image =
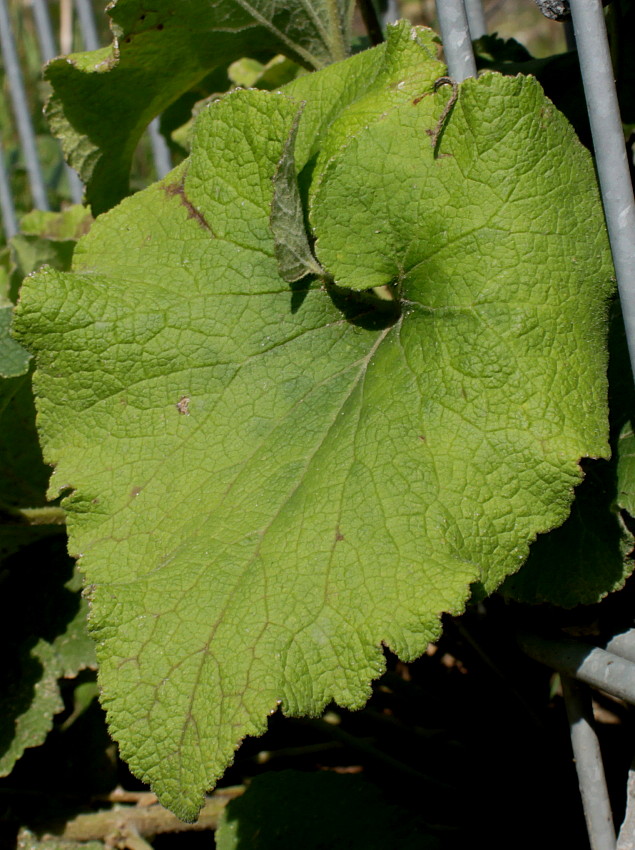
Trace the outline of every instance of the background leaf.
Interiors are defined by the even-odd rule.
[[[50,536],[53,532],[49,527],[47,540],[24,546],[11,558],[3,560],[1,573],[3,609],[2,624],[3,665],[0,675],[2,679],[0,706],[0,776],[8,775],[26,748],[42,745],[53,724],[53,716],[64,708],[57,679],[75,677],[80,670],[95,666],[94,644],[88,636],[86,625],[86,602],[80,598],[81,580],[65,550],[65,537],[58,532],[54,540]],[[20,611],[20,620],[16,621],[15,610]]]
[[[62,141],[66,157],[86,184],[86,195],[95,215],[108,209],[127,194],[130,163],[136,145],[148,122],[212,71],[246,55],[261,58],[281,53],[313,70],[348,55],[353,4],[348,0],[279,1],[249,0],[157,0],[150,9],[140,0],[120,0],[109,7],[115,39],[112,48],[56,59],[47,65],[46,75],[55,92],[46,109],[51,128]]]
[[[89,211],[81,205],[74,205],[61,212],[50,212],[35,210],[22,217],[20,224],[20,232],[9,240],[11,263],[11,283],[10,296],[15,302],[22,281],[27,275],[46,265],[62,270],[69,269],[77,240],[87,233],[92,222],[92,217]]]
[[[328,772],[310,774],[297,771],[280,771],[254,778],[245,794],[229,803],[224,811],[215,837],[218,850],[256,850],[275,847],[279,850],[295,850],[299,847],[312,850],[328,847],[334,850],[383,850],[388,847],[398,850],[433,850],[441,845],[408,812],[386,802],[377,789],[360,777],[340,775]]]
[[[23,375],[28,371],[30,358],[30,354],[9,335],[9,330],[13,313],[13,305],[9,303],[4,306],[0,303],[0,379],[13,378]]]

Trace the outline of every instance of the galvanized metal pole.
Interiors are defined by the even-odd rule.
[[[45,64],[58,55],[48,10],[47,0],[31,0],[36,30],[42,60]],[[83,186],[76,172],[65,163],[65,169],[72,199],[74,203],[81,203],[83,194]]]
[[[635,758],[633,758],[629,771],[626,788],[626,802],[624,819],[619,831],[617,839],[617,850],[635,850]],[[635,664],[635,627],[612,637],[606,645],[605,649],[610,652]]]
[[[436,6],[442,38],[443,46],[449,74],[456,82],[461,82],[469,77],[476,76],[476,67],[473,53],[467,16],[463,0],[437,0]]]
[[[483,6],[481,0],[465,0],[465,6],[469,27],[470,34],[473,41],[480,38],[487,33],[486,21]]]
[[[616,840],[610,804],[599,744],[593,725],[593,718],[591,696],[587,689],[571,678],[564,676],[562,680],[563,692],[570,728],[572,746],[589,837],[592,850],[615,850]]]
[[[11,99],[29,180],[33,204],[37,209],[49,210],[47,194],[38,156],[35,135],[28,110],[28,102],[13,36],[6,0],[0,0],[0,45]]]
[[[633,759],[629,771],[627,782],[625,815],[617,839],[617,850],[635,850],[635,759]]]
[[[634,663],[635,665],[635,628],[631,628],[625,632],[613,636],[606,644],[605,650]]]
[[[171,156],[169,148],[160,130],[160,124],[158,116],[150,122],[148,129],[157,179],[164,177],[172,168]]]
[[[57,50],[55,45],[55,41],[51,24],[46,0],[31,0],[31,3],[40,50],[41,56],[44,63],[48,62],[57,55]]]
[[[635,663],[606,650],[570,639],[547,639],[537,635],[521,634],[518,639],[522,649],[536,660],[559,671],[635,705]]]
[[[614,80],[601,0],[569,0],[592,134],[599,182],[618,285],[632,368],[635,375],[635,206]]]
[[[9,177],[5,164],[4,151],[4,146],[0,135],[0,211],[2,215],[2,221],[4,233],[7,240],[13,236],[18,232],[18,228],[17,219],[13,202]]]
[[[93,13],[93,9],[90,0],[75,0],[75,6],[85,49],[91,51],[99,49],[100,45],[99,39]]]

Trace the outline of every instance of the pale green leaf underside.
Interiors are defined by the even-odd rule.
[[[77,248],[74,274],[44,273],[26,284],[17,329],[37,355],[40,420],[46,457],[57,464],[50,493],[75,488],[67,503],[71,541],[91,587],[93,632],[98,642],[103,696],[113,733],[133,770],[152,783],[163,803],[185,818],[195,817],[204,790],[222,773],[240,739],[264,731],[267,715],[281,705],[288,714],[317,713],[329,700],[360,707],[383,666],[382,642],[404,658],[414,658],[437,633],[440,612],[461,610],[474,580],[493,587],[521,565],[532,537],[565,519],[581,456],[606,454],[604,302],[611,287],[608,248],[590,159],[533,81],[497,77],[464,84],[434,160],[429,137],[447,100],[447,91],[417,100],[393,84],[386,110],[369,93],[350,106],[350,135],[344,148],[328,138],[345,139],[346,97],[338,89],[335,65],[278,93],[236,92],[210,107],[198,120],[191,160],[165,179],[101,218]],[[300,101],[306,101],[295,150],[298,168],[324,150],[311,212],[320,259],[342,287],[308,280],[291,288],[279,276],[270,221],[274,177]],[[364,284],[354,273],[358,257],[372,286],[398,279],[401,302],[386,310],[344,288]],[[431,93],[437,65],[422,51],[421,95]],[[342,64],[342,75],[379,55]]]

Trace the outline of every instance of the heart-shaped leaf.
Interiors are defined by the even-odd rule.
[[[168,177],[99,219],[77,248],[73,274],[45,272],[26,282],[17,320],[18,338],[36,354],[40,425],[46,458],[56,465],[50,494],[73,488],[66,502],[71,542],[90,586],[92,631],[98,643],[104,706],[124,757],[181,818],[195,818],[203,793],[224,770],[241,738],[264,731],[269,713],[317,714],[331,699],[351,708],[362,706],[384,665],[382,645],[411,660],[438,634],[441,612],[460,612],[475,580],[492,589],[522,564],[533,537],[565,520],[583,457],[607,454],[605,311],[612,269],[591,159],[533,79],[490,76],[465,82],[457,91],[434,81],[443,74],[422,44],[428,35],[400,27],[387,45],[293,82],[281,93],[237,91],[209,107],[198,119],[191,158]],[[323,277],[307,277],[289,286],[279,272],[280,219],[270,226],[276,183],[302,101],[294,157]]]

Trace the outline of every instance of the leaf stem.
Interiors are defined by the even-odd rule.
[[[374,47],[384,41],[384,36],[377,12],[372,0],[358,0],[358,6],[371,43]]]
[[[434,129],[426,131],[430,137],[435,156],[436,157],[438,141],[447,118],[458,98],[459,87],[457,82],[450,77],[444,76],[436,80],[433,87],[435,92],[442,86],[447,85],[452,86],[452,94],[445,106],[443,111]]]
[[[329,22],[329,26],[332,42],[330,46],[334,62],[348,58],[349,52],[349,47],[344,37],[344,33],[343,22],[339,12],[339,8],[337,0],[327,0],[327,6]]]
[[[134,806],[78,815],[63,825],[53,825],[56,837],[65,840],[84,841],[101,840],[116,832],[141,837],[166,833],[215,829],[221,814],[226,805],[245,791],[243,785],[218,790],[208,797],[197,821],[193,824],[185,823],[158,803],[150,806]],[[141,847],[140,843],[136,842],[137,847]]]

